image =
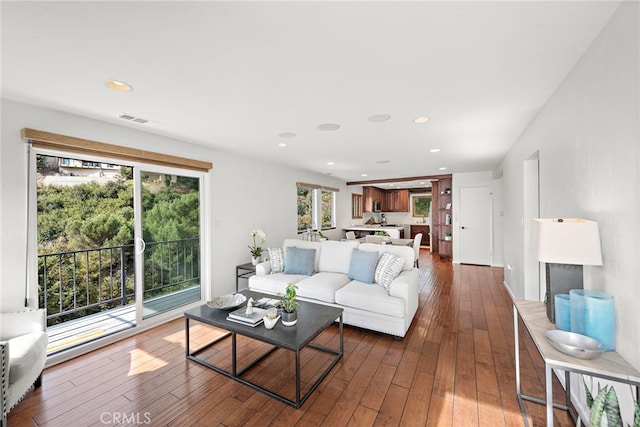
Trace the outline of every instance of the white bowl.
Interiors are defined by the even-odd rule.
[[[212,308],[221,309],[228,309],[238,307],[246,301],[246,297],[242,294],[232,294],[223,296],[219,297],[215,297],[210,301],[207,302],[207,305]]]
[[[555,349],[571,356],[583,359],[594,359],[600,356],[605,350],[604,345],[598,341],[585,335],[559,330],[550,330],[545,332],[545,336]]]

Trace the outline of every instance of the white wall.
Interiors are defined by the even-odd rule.
[[[323,175],[286,167],[160,136],[121,126],[3,99],[0,159],[0,310],[16,310],[22,308],[25,288],[27,167],[26,143],[20,138],[20,129],[27,127],[72,136],[209,161],[215,164],[209,180],[211,185],[207,193],[209,199],[211,250],[209,259],[212,273],[210,283],[202,286],[209,287],[213,295],[221,295],[235,291],[235,266],[249,261],[250,231],[255,228],[262,228],[267,234],[266,246],[279,246],[285,238],[296,237],[296,182],[300,181],[340,188],[337,198],[337,215],[338,229],[325,233],[332,238],[338,238],[342,233],[341,227],[351,223],[351,192],[342,181]]]
[[[540,211],[542,217],[580,217],[597,221],[600,226],[604,263],[603,267],[585,267],[585,288],[604,291],[614,295],[618,322],[617,349],[635,368],[640,369],[640,251],[639,168],[640,164],[639,47],[639,11],[637,2],[623,2],[608,24],[554,93],[496,170],[503,175],[504,207],[504,243],[505,263],[513,266],[512,272],[505,269],[505,281],[516,297],[523,298],[523,161],[539,150],[540,168]]]

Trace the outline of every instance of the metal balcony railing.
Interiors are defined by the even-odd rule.
[[[133,244],[45,254],[38,255],[38,282],[41,307],[47,307],[48,326],[133,303],[136,295],[134,268],[135,256]],[[144,254],[144,289],[143,294],[145,300],[199,285],[200,281],[200,237],[186,239],[156,242],[147,242]]]

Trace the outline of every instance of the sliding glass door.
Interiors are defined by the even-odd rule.
[[[201,299],[201,265],[202,185],[204,173],[147,165],[118,163],[72,154],[42,151],[34,154],[35,171],[32,189],[36,203],[36,238],[37,290],[40,307],[47,309],[49,354],[57,353],[93,340],[139,325],[147,319]]]
[[[196,175],[190,176],[166,169],[153,170],[137,170],[137,188],[139,208],[136,248],[140,281],[138,299],[142,304],[142,319],[147,318],[201,299],[201,246],[200,242],[201,206],[200,198],[201,177]]]

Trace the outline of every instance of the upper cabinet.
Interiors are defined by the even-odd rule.
[[[399,189],[397,190],[387,190],[385,196],[386,205],[383,210],[386,212],[409,212],[409,189]]]
[[[364,212],[409,212],[409,190],[405,189],[393,190],[385,190],[372,186],[363,186],[364,208]]]
[[[385,191],[379,188],[371,186],[363,186],[364,208],[364,212],[375,212],[384,210],[385,198]]]

